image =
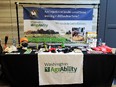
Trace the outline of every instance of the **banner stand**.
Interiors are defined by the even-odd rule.
[[[16,2],[15,1],[16,9],[16,14],[17,22],[17,26],[18,38],[18,43],[20,47],[20,38],[19,25],[19,21],[18,8],[18,4],[20,3]]]
[[[96,4],[92,3],[94,4],[88,3],[75,3],[77,4],[73,3],[27,3],[15,2],[16,8],[16,13],[17,23],[17,27],[18,39],[18,43],[20,47],[20,26],[19,28],[20,24],[19,26],[19,20],[18,7],[19,4],[25,4],[38,5],[91,5],[96,6],[97,5],[98,6],[98,10],[97,21],[97,30],[98,32],[98,27],[99,17],[98,19],[99,15],[99,5],[101,4],[97,3]],[[98,36],[97,37],[98,39]]]

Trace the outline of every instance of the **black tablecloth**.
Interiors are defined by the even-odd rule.
[[[115,77],[116,63],[116,55],[108,54],[84,54],[84,62],[83,71],[84,79],[84,83],[79,85],[80,84],[64,85],[51,85],[47,87],[49,87],[82,87],[111,87],[112,82],[114,77]],[[15,54],[10,55],[0,55],[1,61],[3,72],[9,81],[12,86],[13,87],[37,87],[39,86],[38,71],[38,63],[37,54],[20,54],[14,55]]]

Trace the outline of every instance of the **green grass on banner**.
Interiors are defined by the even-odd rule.
[[[56,43],[65,42],[66,40],[66,38],[60,37],[49,37],[51,38],[47,37],[27,37],[30,43],[31,42],[36,43],[43,42],[47,42]]]

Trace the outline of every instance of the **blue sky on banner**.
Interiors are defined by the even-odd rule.
[[[23,8],[24,12],[24,20],[30,20],[28,19],[33,20],[92,20],[93,16],[93,8],[45,8],[31,7],[25,7]]]

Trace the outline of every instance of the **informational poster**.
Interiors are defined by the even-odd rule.
[[[24,32],[25,36],[27,36],[30,42],[36,42],[34,43],[41,42],[66,42],[72,42],[85,41],[86,32],[91,32],[92,30],[92,24],[93,12],[93,8],[63,8],[53,7],[55,8],[49,7],[41,7],[43,8],[37,7],[24,7]]]

